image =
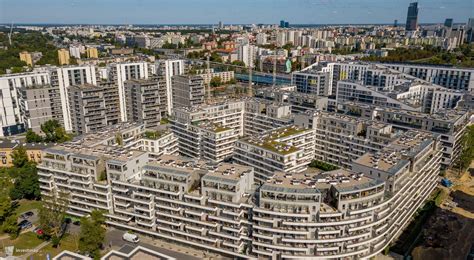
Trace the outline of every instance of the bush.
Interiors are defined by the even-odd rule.
[[[310,164],[309,166],[315,168],[320,169],[324,171],[330,171],[339,169],[339,167],[333,165],[328,163],[317,160],[313,160]]]

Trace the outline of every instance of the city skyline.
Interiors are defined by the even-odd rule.
[[[17,23],[90,24],[215,24],[221,21],[226,24],[277,24],[282,18],[292,24],[380,24],[391,23],[395,20],[404,21],[406,17],[406,9],[411,0],[401,0],[382,3],[374,0],[300,0],[296,1],[282,0],[240,1],[238,5],[230,6],[214,0],[196,1],[192,0],[164,1],[156,2],[148,0],[142,0],[135,2],[105,0],[100,2],[88,1],[70,1],[48,0],[39,2],[28,0],[13,1],[9,0],[0,0],[0,23]],[[445,18],[454,18],[454,23],[465,23],[472,14],[473,4],[468,0],[427,0],[419,2],[419,23],[442,23]],[[212,8],[213,12],[206,12]],[[31,8],[25,9],[25,5]]]

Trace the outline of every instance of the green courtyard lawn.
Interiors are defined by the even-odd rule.
[[[34,260],[38,259],[39,260],[46,259],[48,254],[49,254],[50,258],[51,259],[62,251],[67,250],[72,252],[76,252],[78,249],[78,237],[70,234],[65,234],[63,238],[61,240],[60,244],[57,248],[53,248],[53,247],[51,243],[46,246],[33,255]]]
[[[39,245],[44,241],[38,238],[36,234],[32,232],[25,232],[27,233],[20,234],[17,239],[11,240],[10,238],[4,239],[0,242],[1,243],[0,245],[1,249],[0,250],[4,251],[4,248],[8,246],[14,246],[14,255],[17,256],[23,255],[28,253],[27,250],[31,250],[35,248]]]
[[[19,215],[27,211],[30,211],[34,209],[38,209],[41,207],[42,203],[41,201],[27,200],[20,200],[19,203],[20,204],[16,207],[15,212],[18,216]]]

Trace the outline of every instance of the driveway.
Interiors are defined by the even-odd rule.
[[[122,237],[126,231],[119,230],[114,228],[108,228],[107,231],[104,246],[105,248],[109,249],[109,248],[117,250],[123,246],[126,245],[134,246],[139,245],[164,254],[168,255],[177,259],[197,260],[205,258],[211,258],[216,259],[220,256],[210,253],[207,253],[190,248],[184,248],[180,246],[176,246],[158,239],[154,239],[150,237],[140,234],[138,234],[140,241],[138,244],[131,243],[123,240]]]

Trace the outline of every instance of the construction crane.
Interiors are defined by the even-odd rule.
[[[9,45],[12,46],[12,36],[13,26],[13,22],[11,23],[10,32],[8,33]]]
[[[276,76],[277,60],[277,50],[274,50],[274,54],[273,67],[273,87],[277,86],[276,85]]]
[[[211,103],[211,81],[210,64],[210,54],[208,54],[207,57],[207,62],[206,60],[207,66],[207,76],[208,80],[207,89],[207,97],[208,103]]]
[[[252,74],[253,62],[252,55],[253,57],[252,50],[250,42],[250,38],[249,40],[248,49],[249,54],[248,57],[249,74],[248,83],[248,96],[251,97],[253,96],[252,87]]]

